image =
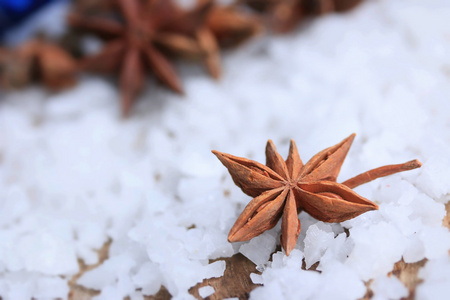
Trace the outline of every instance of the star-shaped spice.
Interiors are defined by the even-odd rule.
[[[161,28],[161,32],[156,37],[156,42],[159,47],[167,52],[174,54],[178,56],[203,60],[210,75],[214,78],[219,78],[221,73],[220,47],[232,47],[240,44],[261,31],[261,23],[257,18],[241,11],[234,6],[226,6],[218,5],[210,0],[197,0],[195,6],[189,10],[182,9],[177,4],[170,0],[155,0],[164,3],[166,19],[168,20]],[[151,12],[155,10],[154,7],[150,7]],[[190,38],[189,43],[187,42],[186,37]],[[197,44],[192,44],[193,40]]]
[[[356,134],[352,134],[341,142],[318,153],[305,164],[301,161],[295,142],[291,140],[288,158],[285,162],[276,149],[272,141],[268,141],[266,148],[266,166],[255,161],[215,151],[213,152],[229,171],[235,184],[241,188],[243,192],[250,196],[254,197],[240,215],[229,233],[228,238],[229,242],[247,241],[274,227],[281,217],[282,225],[281,244],[287,255],[294,249],[301,229],[298,213],[303,210],[318,220],[326,222],[341,222],[355,217],[365,212],[378,209],[377,205],[353,191],[352,188],[380,177],[420,167],[421,163],[417,159],[403,164],[386,166],[368,171],[348,180],[341,184],[336,182],[339,171]]]
[[[72,58],[70,54],[56,44],[37,38],[28,41],[14,49],[0,49],[0,87],[7,89],[20,88],[34,81],[40,82],[49,89],[56,91],[71,87],[76,83],[76,74],[77,68],[76,61]]]
[[[202,52],[200,57],[204,62],[209,73],[214,78],[219,78],[221,74],[221,70],[220,47],[232,47],[237,46],[260,32],[262,28],[259,19],[242,12],[233,6],[227,6],[211,5],[210,8],[204,16],[202,22],[199,22],[195,28],[191,31],[190,35],[194,36]]]
[[[183,90],[178,76],[173,65],[158,47],[159,42],[172,47],[174,51],[182,51],[195,53],[201,51],[196,42],[185,35],[178,32],[171,32],[169,24],[173,23],[178,18],[184,17],[173,11],[173,5],[164,0],[145,1],[133,0],[118,0],[117,4],[124,19],[124,23],[115,19],[96,16],[90,16],[74,13],[69,16],[68,21],[72,26],[97,33],[99,35],[110,39],[100,53],[86,58],[82,64],[82,68],[93,72],[119,73],[120,86],[122,93],[121,103],[123,115],[128,115],[135,99],[143,85],[145,69],[151,69],[160,81],[176,92],[182,94]],[[187,22],[183,24],[188,28],[194,25]],[[198,14],[202,13],[200,7]],[[196,21],[190,19],[188,21]]]

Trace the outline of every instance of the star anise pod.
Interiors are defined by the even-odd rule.
[[[182,13],[178,7],[179,15],[184,17],[174,18],[173,22],[167,24],[166,30],[174,32],[183,33],[190,36],[196,40],[201,51],[197,57],[203,60],[210,75],[214,78],[219,78],[221,73],[221,65],[219,47],[234,47],[244,42],[261,31],[262,27],[260,21],[255,17],[241,11],[234,6],[222,6],[214,4],[208,0],[198,0],[196,5],[193,10]],[[158,42],[162,46],[169,50],[174,48],[172,44],[164,45],[164,41],[161,37]],[[177,12],[177,5],[172,5],[176,8],[172,10]],[[167,1],[167,3],[172,3],[172,1]]]
[[[7,89],[22,87],[31,81],[30,74],[31,64],[30,60],[23,59],[23,58],[13,51],[4,48],[0,48],[0,88]]]
[[[355,136],[353,133],[341,142],[318,153],[305,164],[301,161],[295,142],[291,140],[288,158],[285,162],[276,149],[272,141],[268,141],[266,148],[266,166],[255,161],[215,151],[213,152],[229,171],[235,184],[241,188],[243,192],[250,196],[254,197],[245,208],[229,232],[228,238],[229,242],[247,241],[274,227],[281,217],[282,225],[281,244],[288,256],[296,244],[301,227],[297,214],[303,210],[318,220],[326,222],[341,222],[355,217],[365,212],[378,209],[377,205],[353,191],[352,188],[380,177],[420,167],[421,163],[417,159],[403,164],[386,166],[368,171],[346,181],[341,184],[336,182],[338,174]]]
[[[242,12],[233,6],[229,6],[211,5],[204,15],[199,18],[200,20],[193,29],[190,34],[195,37],[202,52],[201,54],[209,74],[214,78],[219,78],[221,73],[221,63],[219,47],[234,47],[239,45],[260,32],[262,28],[260,21],[255,17]],[[199,0],[197,7],[205,1]]]
[[[174,47],[184,47],[186,51],[200,51],[196,41],[189,42],[187,37],[175,32],[168,32],[164,30],[168,23],[173,22],[174,13],[166,1],[158,0],[150,1],[128,0],[117,0],[117,4],[125,22],[114,19],[97,16],[90,16],[74,13],[70,14],[68,20],[71,25],[80,28],[93,32],[99,35],[110,39],[98,54],[85,58],[82,63],[82,68],[89,71],[109,73],[119,73],[119,78],[122,95],[121,103],[123,115],[128,115],[135,99],[143,85],[145,69],[151,69],[160,81],[176,92],[182,94],[183,90],[178,76],[173,65],[169,60],[158,48],[158,44],[163,35],[167,39],[167,35],[171,34],[171,42]],[[180,46],[180,41],[184,42],[184,46]]]
[[[206,27],[214,34],[217,39],[219,44],[224,47],[233,47],[238,45],[260,32],[262,30],[262,26],[260,20],[254,16],[241,11],[235,6],[220,6],[216,5],[208,12],[206,20]]]
[[[287,32],[291,30],[302,21],[306,18],[310,16],[322,15],[333,11],[340,12],[344,12],[351,9],[363,1],[361,0],[241,0],[238,2],[242,2],[258,11],[267,15],[270,26],[275,32]]]
[[[193,8],[187,10],[182,8],[171,0],[155,0],[146,2],[149,13],[157,18],[164,14],[164,20],[160,26],[159,31],[154,40],[156,47],[164,52],[175,56],[192,60],[202,60],[211,76],[214,78],[220,77],[221,67],[219,48],[219,42],[214,32],[209,28],[208,23],[209,16],[214,10],[212,0],[198,0]]]
[[[230,47],[237,46],[256,34],[261,31],[261,24],[259,20],[247,13],[243,13],[234,6],[224,6],[218,5],[210,0],[197,0],[195,5],[189,10],[181,8],[172,0],[155,0],[151,1],[147,0],[147,10],[155,15],[164,15],[166,20],[161,26],[160,31],[155,37],[155,42],[158,47],[166,52],[173,54],[180,57],[203,60],[210,75],[214,78],[219,78],[221,73],[220,51],[219,47]]]
[[[76,74],[77,68],[76,61],[71,57],[69,53],[57,45],[42,39],[34,39],[24,43],[15,49],[3,49],[0,54],[0,86],[7,89],[16,88],[20,88],[34,81],[40,82],[50,89],[55,91],[71,87],[76,83]]]

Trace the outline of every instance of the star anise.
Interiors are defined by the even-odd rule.
[[[213,2],[210,0],[198,0],[195,6],[191,9],[187,10],[180,7],[173,0],[157,0],[153,1],[147,1],[147,9],[151,15],[160,18],[160,15],[164,15],[165,21],[161,24],[159,32],[155,36],[155,45],[164,52],[183,58],[194,60],[203,60],[208,71],[213,78],[220,78],[221,69],[220,64],[219,42],[213,31],[208,26],[208,17],[213,11]]]
[[[39,81],[51,90],[59,90],[71,87],[76,83],[76,74],[77,68],[76,61],[71,57],[69,53],[57,45],[42,39],[34,39],[24,43],[15,49],[3,49],[0,53],[0,86],[6,89],[20,88],[28,84],[33,81]]]
[[[221,73],[221,62],[219,50],[219,46],[224,47],[234,47],[239,45],[261,31],[262,27],[260,21],[256,18],[241,12],[235,7],[231,6],[224,6],[214,5],[208,12],[203,23],[196,30],[195,34],[198,42],[203,52],[203,58],[207,69],[211,76],[215,78],[219,78]]]
[[[232,47],[240,44],[261,31],[262,27],[259,19],[240,10],[235,6],[231,5],[227,6],[217,5],[214,1],[208,0],[197,0],[195,6],[189,10],[182,9],[177,4],[170,0],[154,0],[164,3],[165,10],[168,22],[161,28],[164,33],[159,34],[156,43],[165,50],[176,54],[182,56],[190,55],[191,58],[203,59],[209,72],[212,77],[216,78],[220,77],[221,72],[219,46],[224,47]],[[179,40],[177,44],[178,36],[189,36],[197,42],[197,48],[193,45],[188,46],[188,42]],[[155,10],[151,6],[149,10]],[[172,33],[177,33],[176,37]]]
[[[210,75],[214,78],[219,78],[221,73],[221,63],[219,47],[232,47],[240,44],[261,31],[262,27],[259,19],[242,12],[233,6],[222,6],[213,4],[213,2],[206,0],[199,0],[196,6],[192,11],[185,13],[183,18],[178,18],[178,21],[168,24],[168,29],[174,32],[183,33],[194,38],[197,42],[201,50],[199,58],[203,60]],[[203,9],[204,14],[199,14],[199,8],[205,7],[205,3],[209,4],[208,9]],[[163,39],[159,40],[160,45],[164,46]],[[170,44],[164,48],[170,50]],[[195,19],[197,22],[191,21]],[[185,26],[189,24],[192,26]]]
[[[245,208],[229,232],[228,238],[229,242],[247,241],[274,227],[281,217],[282,221],[281,244],[288,256],[296,244],[301,227],[297,214],[303,210],[318,220],[326,222],[341,222],[355,217],[365,212],[378,209],[377,205],[353,191],[352,188],[380,177],[420,167],[421,163],[417,159],[403,164],[386,166],[368,171],[346,181],[341,184],[336,182],[338,174],[355,136],[353,133],[341,142],[318,153],[305,164],[301,161],[295,142],[291,140],[288,158],[285,162],[276,149],[272,141],[268,141],[266,148],[266,166],[255,161],[215,151],[213,152],[229,171],[235,184],[241,188],[243,192],[250,196],[254,197]]]
[[[261,31],[262,27],[260,20],[254,16],[240,10],[235,6],[220,6],[216,5],[208,12],[206,20],[206,27],[214,34],[217,39],[219,44],[224,47],[232,47],[240,44]]]
[[[189,41],[189,37],[179,33],[165,30],[178,14],[173,12],[168,2],[160,0],[150,1],[128,0],[118,0],[117,4],[125,22],[99,16],[89,16],[73,13],[68,17],[69,23],[73,26],[94,32],[101,36],[110,38],[100,53],[86,58],[82,63],[82,68],[90,71],[110,73],[120,72],[119,79],[122,92],[122,97],[121,101],[122,111],[125,116],[129,114],[132,105],[143,84],[145,68],[150,68],[160,81],[176,92],[182,94],[183,90],[180,81],[173,65],[168,59],[158,48],[158,42],[165,39],[166,45],[171,44],[174,48],[181,47],[186,51],[200,51],[196,41]],[[170,41],[168,41],[168,35],[170,35]],[[189,27],[189,24],[184,24]]]
[[[334,11],[339,12],[344,12],[349,10],[359,4],[362,0],[239,0],[258,11],[268,15],[268,21],[272,29],[277,32],[287,32],[291,30],[307,17],[312,16],[320,15]]]

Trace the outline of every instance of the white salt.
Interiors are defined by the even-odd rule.
[[[419,278],[423,280],[423,282],[417,286],[416,293],[417,299],[447,299],[450,292],[450,257],[447,255],[446,257],[442,257],[438,259],[428,261],[424,267],[420,269],[418,274]]]
[[[355,270],[350,267],[339,262],[327,264],[323,269],[320,279],[321,280],[320,287],[317,291],[314,296],[315,299],[348,299],[357,299],[363,297],[366,291],[364,283],[360,278]]]
[[[69,293],[69,286],[65,279],[57,277],[51,278],[41,278],[37,279],[36,284],[35,298],[41,299],[60,298],[62,299],[66,298]]]
[[[252,273],[250,274],[250,278],[254,284],[263,284],[263,280],[261,275],[260,274]]]
[[[448,193],[448,186],[444,183],[450,181],[450,173],[449,169],[445,167],[450,164],[448,157],[441,157],[433,156],[424,161],[419,175],[414,180],[422,189],[426,191],[428,195],[438,200],[440,200],[444,203],[448,201],[448,198],[442,197]]]
[[[425,250],[424,245],[420,238],[418,234],[413,234],[412,236],[408,237],[407,244],[405,251],[403,255],[403,258],[406,263],[412,263],[417,262],[425,258]]]
[[[313,225],[308,228],[304,242],[305,246],[304,252],[306,264],[306,268],[310,268],[314,263],[318,262],[334,238],[334,234],[331,229],[331,225],[326,225],[322,222],[318,222],[322,224]],[[320,225],[323,229],[319,229]]]
[[[314,271],[306,271],[301,269],[303,254],[298,249],[294,249],[288,257],[283,252],[278,252],[273,255],[273,263],[265,269],[261,276],[264,285],[253,290],[250,295],[250,299],[307,299],[313,295],[317,289],[320,283],[320,274]]]
[[[6,226],[12,223],[24,214],[30,209],[30,205],[29,200],[26,194],[24,189],[18,186],[12,186],[8,188],[8,191],[6,197],[0,199],[0,204],[2,208],[0,212],[0,226]]]
[[[413,201],[410,206],[413,210],[411,217],[413,219],[417,218],[421,220],[424,225],[441,226],[443,218],[446,213],[444,205],[441,203],[437,202],[428,196],[424,194],[419,194]]]
[[[198,289],[198,290],[200,297],[205,298],[213,294],[214,294],[215,290],[212,286],[205,286]]]
[[[159,269],[156,264],[150,262],[146,262],[140,267],[138,272],[132,277],[132,280],[136,286],[141,289],[144,295],[152,295],[158,292],[161,286],[162,282],[161,274]]]
[[[77,281],[77,283],[87,288],[99,290],[114,283],[120,275],[128,272],[135,264],[134,260],[128,255],[124,254],[122,255],[113,257],[106,260],[103,264],[98,267],[83,274]]]
[[[221,260],[219,260],[209,264],[204,267],[204,278],[220,277],[223,276],[226,266],[226,265],[225,261]]]
[[[38,232],[33,234],[23,236],[17,243],[18,253],[21,257],[23,261],[25,269],[29,271],[35,271],[50,275],[69,274],[75,274],[78,270],[78,265],[73,247],[71,246],[69,242],[49,233],[42,232]]]
[[[400,299],[408,296],[409,292],[408,290],[396,276],[381,276],[376,278],[370,285],[371,290],[373,291],[375,295],[374,299]]]
[[[385,222],[381,222],[366,229],[360,228],[354,228],[350,229],[350,237],[354,242],[355,246],[350,254],[346,264],[355,270],[360,275],[363,280],[367,280],[373,277],[389,272],[393,267],[394,263],[400,260],[405,248],[406,239],[401,234],[395,227]]]
[[[261,235],[254,238],[247,243],[240,246],[239,252],[241,253],[257,265],[261,265],[267,262],[272,252],[275,250],[276,244],[275,238],[271,234],[265,233]]]
[[[345,233],[341,233],[330,242],[323,256],[321,257],[319,267],[318,265],[317,270],[321,270],[326,267],[329,263],[339,262],[344,263],[347,259],[353,249],[354,245],[353,240],[347,238]]]
[[[430,259],[436,259],[441,257],[445,257],[448,253],[450,249],[450,233],[447,228],[439,227],[426,227],[421,231],[420,238],[424,244],[425,256]]]

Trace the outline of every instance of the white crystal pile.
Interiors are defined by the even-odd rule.
[[[399,260],[412,263],[428,259],[417,275],[423,280],[416,289],[417,299],[446,299],[450,293],[450,232],[442,223],[450,193],[450,3],[444,0],[370,0],[346,15],[333,14],[310,22],[293,33],[284,36],[260,38],[223,56],[223,77],[218,83],[208,78],[204,70],[190,65],[177,64],[187,95],[180,98],[149,80],[134,110],[134,116],[127,120],[120,119],[117,84],[109,79],[86,76],[76,88],[53,96],[38,86],[0,96],[0,297],[5,300],[68,298],[68,281],[79,271],[78,258],[90,265],[98,262],[97,250],[112,239],[108,260],[85,274],[76,283],[102,292],[94,299],[139,299],[157,292],[163,284],[175,299],[191,299],[188,289],[205,278],[222,276],[226,267],[223,259],[210,264],[208,260],[227,257],[240,252],[257,264],[262,275],[251,274],[252,281],[264,284],[250,293],[251,299],[358,299],[366,293],[365,282],[369,281],[375,299],[399,299],[408,295],[408,290],[396,277],[388,274]],[[317,152],[340,141],[354,131],[358,134],[341,171],[339,182],[380,165],[405,162],[417,157],[423,164],[422,168],[379,179],[355,189],[361,195],[376,202],[381,208],[340,224],[321,223],[304,213],[299,214],[302,228],[296,249],[288,257],[282,252],[273,253],[279,243],[280,225],[247,243],[227,243],[227,233],[250,198],[234,185],[226,169],[210,151],[214,149],[263,162],[266,139],[273,139],[283,157],[287,155],[289,138],[295,139],[304,162]],[[308,268],[315,264],[321,272],[301,270],[303,258]],[[214,293],[212,286],[199,290],[204,297]]]

